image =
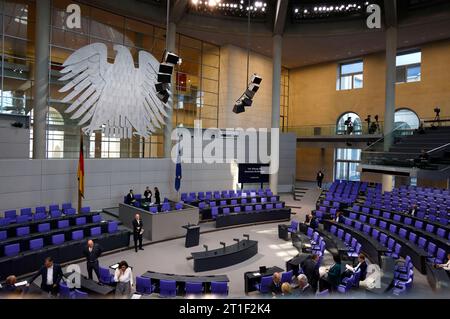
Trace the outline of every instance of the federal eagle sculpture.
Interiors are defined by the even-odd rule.
[[[90,134],[94,131],[101,130],[107,136],[112,137],[131,138],[133,134],[148,137],[164,124],[168,115],[165,109],[172,107],[158,99],[156,87],[159,63],[150,53],[143,51],[138,51],[139,65],[136,69],[131,53],[127,47],[120,45],[113,45],[116,52],[114,63],[108,62],[107,47],[102,43],[94,43],[81,48],[70,55],[64,63],[61,73],[65,74],[58,80],[67,82],[58,92],[69,92],[61,102],[71,104],[64,112],[73,113],[70,118],[79,120],[78,125],[84,126],[82,130],[86,134]]]

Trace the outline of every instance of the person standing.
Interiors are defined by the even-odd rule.
[[[63,274],[61,266],[57,264],[54,264],[52,257],[46,257],[44,264],[40,269],[31,279],[27,285],[28,287],[37,277],[41,276],[42,281],[41,282],[41,289],[56,296],[59,290],[59,284],[63,276]]]
[[[145,191],[144,192],[144,197],[147,202],[151,202],[152,200],[152,195],[153,195],[151,190],[150,190],[148,186],[147,186]]]
[[[133,285],[133,275],[131,269],[126,261],[121,261],[118,267],[115,271],[114,277],[114,281],[117,283],[115,293],[115,298],[128,298],[131,293],[131,288]]]
[[[136,214],[134,219],[132,223],[133,227],[133,236],[134,242],[135,252],[138,252],[138,247],[140,249],[139,250],[144,250],[142,246],[143,234],[144,230],[143,227],[143,223],[140,217],[140,214]],[[139,246],[138,246],[138,242],[139,242]]]
[[[320,190],[322,188],[322,184],[324,177],[323,171],[319,170],[316,177],[317,185]]]
[[[94,271],[97,277],[98,281],[100,281],[99,267],[99,263],[98,259],[101,255],[102,254],[102,250],[100,246],[98,244],[94,244],[93,240],[88,240],[87,245],[88,246],[85,246],[83,250],[83,254],[86,259],[87,270],[88,274],[88,277],[91,281],[93,278],[93,271]]]
[[[312,257],[305,259],[301,265],[302,270],[303,268],[303,273],[305,274],[308,279],[308,281],[312,288],[315,293],[317,290],[318,282],[320,278],[320,276],[318,266],[319,256],[314,254],[311,256]]]
[[[279,272],[275,272],[272,277],[272,281],[269,288],[273,296],[278,295],[276,294],[281,294],[281,276]]]
[[[155,187],[154,190],[155,201],[156,205],[159,205],[161,201],[160,198],[160,193],[158,187]]]

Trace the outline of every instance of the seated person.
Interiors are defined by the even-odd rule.
[[[1,293],[4,294],[14,296],[21,295],[23,291],[20,288],[16,287],[17,280],[16,276],[12,275],[11,275],[6,278],[5,284],[2,288],[1,286]]]
[[[318,228],[318,225],[319,223],[316,217],[314,216],[312,216],[311,219],[310,223],[310,227],[314,229]]]
[[[343,217],[342,212],[338,211],[337,210],[336,216],[334,220],[337,223],[343,223],[344,221],[344,215]]]
[[[366,279],[367,271],[367,264],[365,260],[365,255],[361,253],[360,253],[358,257],[358,262],[356,266],[352,267],[353,266],[346,265],[346,270],[343,275],[345,277],[351,277],[351,275],[359,270],[361,271],[360,276],[360,281],[364,281]]]
[[[305,225],[310,225],[311,219],[312,219],[312,215],[311,214],[307,214],[305,217]]]
[[[286,282],[281,285],[281,295],[283,296],[287,296],[291,295],[291,293],[292,289],[290,284]]]
[[[274,296],[278,294],[281,294],[281,277],[280,273],[276,272],[275,271],[272,278],[273,278],[272,282],[269,287],[270,290]]]
[[[127,195],[125,200],[125,204],[132,205],[136,200],[134,196],[133,190],[130,189],[129,193]]]
[[[300,274],[297,278],[297,279],[299,286],[299,292],[298,290],[299,295],[307,296],[310,295],[314,295],[314,291],[312,287],[309,285],[307,276],[304,274]]]
[[[332,290],[336,290],[336,289],[339,285],[341,282],[341,277],[342,267],[341,260],[339,255],[333,255],[334,263],[333,265],[324,269],[324,274],[320,279],[319,283],[320,289],[321,291],[327,289]]]
[[[408,212],[411,216],[415,216],[417,213],[417,208],[418,210],[417,204],[414,204]]]
[[[450,271],[450,253],[448,253],[447,256],[447,262],[443,264],[436,264],[435,267],[437,268],[441,268],[447,271]]]

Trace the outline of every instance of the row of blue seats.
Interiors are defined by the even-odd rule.
[[[213,192],[209,191],[205,192],[201,192],[195,193],[197,192],[183,193],[181,195],[181,200],[186,201],[205,200],[212,199],[231,198],[242,197],[267,196],[272,196],[273,194],[269,188],[265,190],[261,189],[257,191],[257,190],[239,190],[235,191],[233,190],[215,191]]]
[[[365,224],[356,220],[349,218],[345,218],[345,224],[358,230],[362,230],[366,234],[377,240],[384,246],[389,245],[389,233],[394,234],[416,246],[420,249],[422,249],[426,251],[428,255],[428,261],[434,263],[443,263],[445,259],[446,253],[444,249],[438,248],[436,244],[432,241],[428,241],[423,237],[417,236],[417,234],[413,232],[409,232],[404,228],[398,227],[397,225],[391,224],[387,227],[389,225],[380,225],[381,231],[371,227],[374,225]]]
[[[31,230],[29,226],[24,226],[16,228],[16,236],[19,237],[32,234]],[[51,230],[51,223],[44,222],[37,225],[37,233],[42,233],[47,232]],[[64,229],[70,227],[69,219],[61,219],[63,220],[58,220],[56,229]],[[75,226],[81,226],[87,223],[86,217],[79,217],[75,219]],[[9,238],[6,230],[0,230],[0,242]],[[93,215],[92,218],[91,223],[96,223],[101,222],[102,218],[99,214],[97,215]]]
[[[16,223],[25,223],[29,222],[33,220],[43,220],[47,218],[54,218],[61,217],[63,214],[67,216],[75,215],[77,213],[75,208],[65,208],[64,210],[56,209],[56,208],[49,211],[49,213],[44,209],[46,208],[42,206],[40,210],[38,206],[35,212],[33,215],[31,208],[22,208],[20,211],[20,215],[17,215],[17,210],[9,210],[4,212],[4,218],[0,218],[0,226],[3,226]],[[90,212],[90,207],[82,207],[80,211],[81,214],[88,213]]]
[[[4,248],[4,255],[8,257],[18,256],[21,252],[19,243],[15,244],[7,245]],[[43,238],[37,238],[29,241],[29,246],[31,251],[42,249],[44,246],[44,242]],[[67,241],[66,240],[64,234],[56,234],[52,236],[52,245],[60,245]],[[84,234],[83,230],[77,230],[72,232],[71,240],[80,240],[84,238]],[[118,224],[116,221],[108,222],[108,233],[115,233],[118,229]],[[101,227],[91,227],[90,230],[90,237],[100,236],[102,233]]]
[[[244,204],[251,203],[253,204],[260,203],[262,204],[267,203],[268,198],[266,197],[261,197],[258,202],[258,198],[251,198],[249,203],[247,198],[243,198],[240,200],[240,204]],[[209,203],[203,202],[199,202],[198,206],[199,208],[200,209],[204,209],[208,207],[206,206],[212,207],[210,208],[217,206],[215,201],[210,201]],[[223,206],[235,205],[239,205],[237,199],[231,199],[230,204],[228,205],[228,204],[226,200],[221,200],[218,205],[219,207]],[[270,202],[274,203],[278,200],[276,196],[272,196],[271,198],[270,196]]]
[[[269,203],[265,205],[263,210],[263,205],[257,204],[259,205],[255,205],[255,207],[247,205],[237,206],[233,207],[233,213],[248,212],[253,212],[253,211],[257,212],[265,210],[270,210],[274,209],[273,203]],[[213,218],[216,218],[219,214],[219,207],[212,207],[211,210],[211,214]],[[223,215],[227,215],[231,213],[231,211],[230,207],[224,207],[222,210]],[[283,203],[280,202],[275,204],[275,209],[279,209],[283,208]]]

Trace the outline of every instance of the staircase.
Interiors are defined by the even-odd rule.
[[[294,200],[299,201],[303,198],[305,194],[308,189],[303,187],[294,186],[294,190],[293,194]]]

